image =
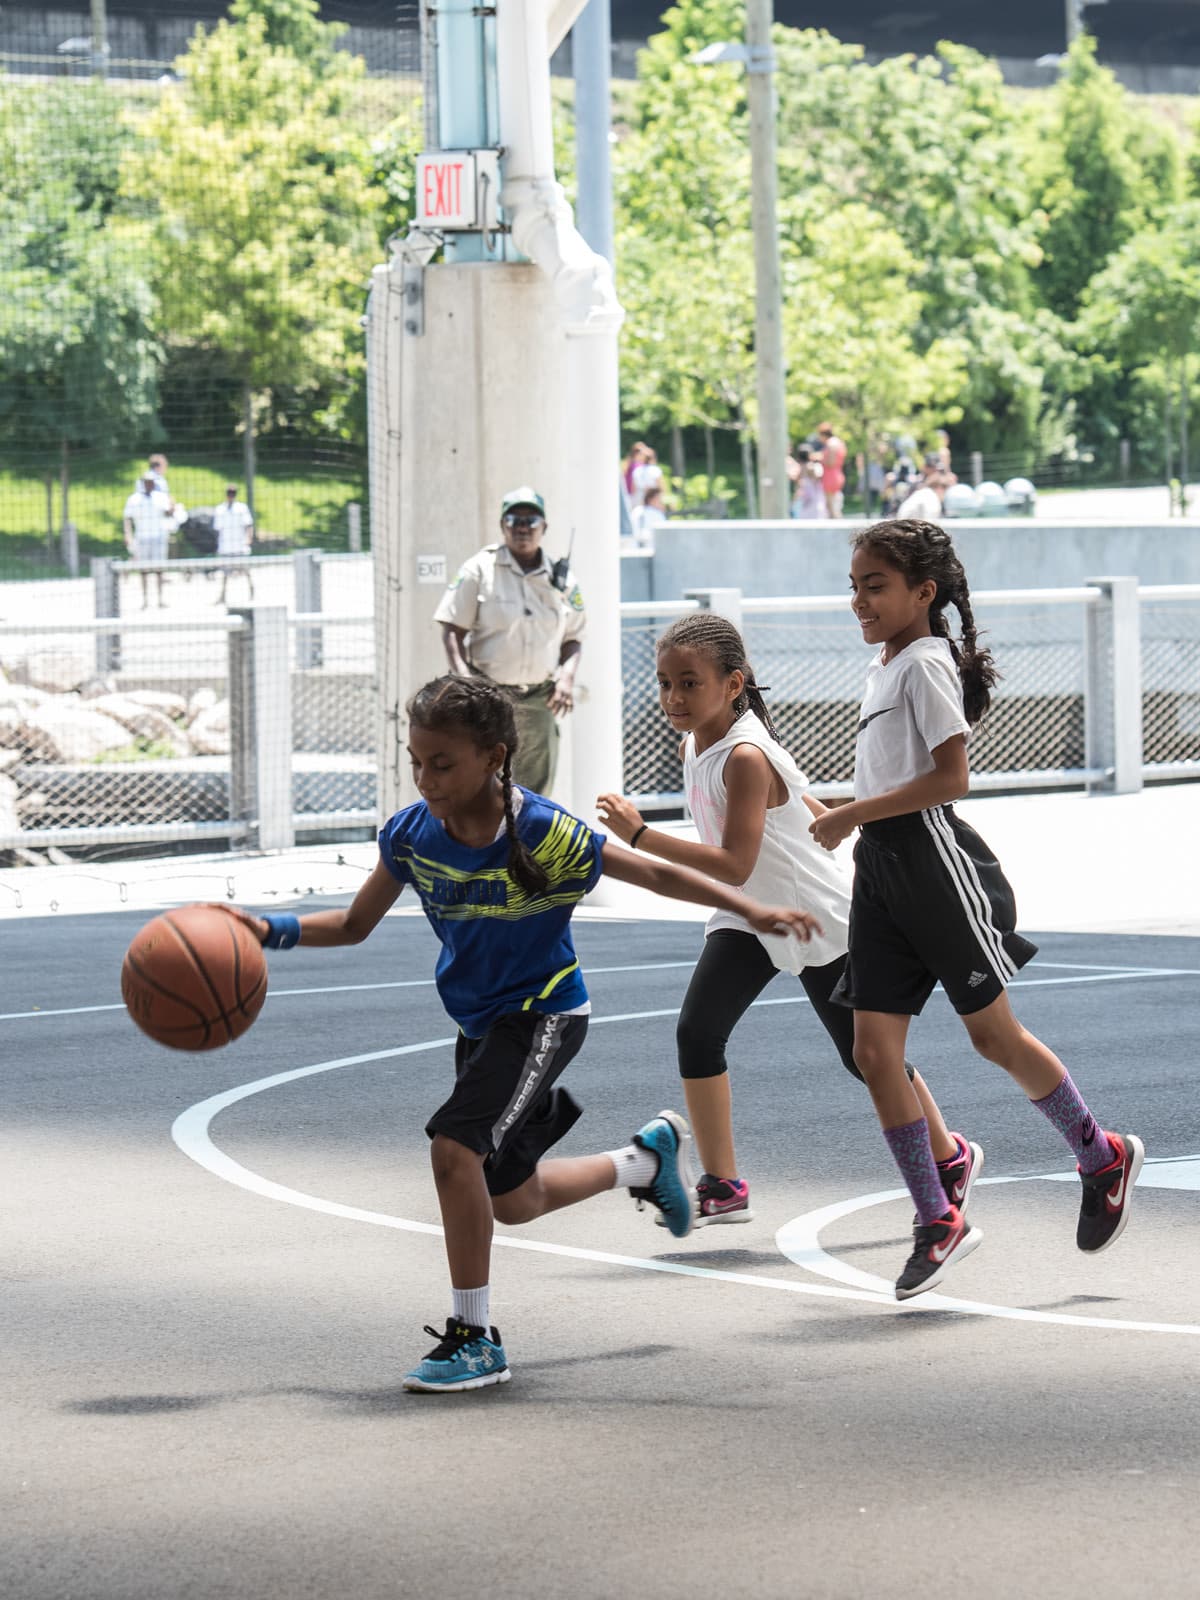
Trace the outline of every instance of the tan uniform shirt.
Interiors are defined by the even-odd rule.
[[[466,656],[473,668],[500,684],[532,686],[548,680],[557,670],[563,640],[582,638],[586,625],[583,600],[572,573],[568,573],[565,592],[553,586],[549,562],[543,550],[539,565],[526,574],[504,542],[489,545],[466,561],[446,590],[434,614],[436,622],[450,624],[467,632]]]

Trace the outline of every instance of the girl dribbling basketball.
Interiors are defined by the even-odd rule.
[[[489,1265],[494,1220],[518,1225],[618,1186],[656,1207],[674,1236],[686,1236],[693,1224],[694,1202],[688,1124],[673,1112],[662,1112],[619,1150],[571,1159],[542,1159],[580,1116],[580,1107],[556,1081],[584,1043],[590,1005],[569,929],[572,910],[604,874],[672,897],[734,911],[758,930],[805,938],[820,931],[816,918],[795,909],[771,909],[694,873],[624,851],[556,804],[511,782],[511,767],[517,744],[513,705],[501,688],[482,678],[442,677],[424,686],[408,703],[409,753],[420,800],[395,814],[379,832],[380,860],[348,909],[255,920],[267,946],[357,944],[372,932],[407,885],[413,888],[441,945],[435,976],[442,1003],[459,1026],[453,1091],[427,1124],[452,1286],[452,1312],[432,1351],[402,1379],[406,1389],[445,1393],[509,1381],[507,1356],[490,1318]]]

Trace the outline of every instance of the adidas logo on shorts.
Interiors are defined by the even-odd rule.
[[[976,987],[987,981],[987,974],[976,971],[972,971],[967,981],[970,987]]]

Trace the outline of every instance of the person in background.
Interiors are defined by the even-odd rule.
[[[168,560],[170,535],[174,528],[173,504],[168,494],[155,486],[154,475],[147,469],[137,490],[129,496],[124,507],[123,522],[126,547],[134,561],[141,563],[164,563]],[[141,570],[142,607],[146,608],[149,602],[149,580],[152,575],[156,581],[158,606],[164,606],[162,565],[150,572]]]
[[[527,484],[504,495],[501,506],[502,541],[488,545],[466,561],[445,592],[435,612],[451,672],[462,677],[482,676],[505,687],[515,705],[519,742],[514,779],[523,786],[544,795],[553,783],[559,740],[557,718],[567,715],[574,707],[574,684],[586,622],[583,598],[566,562],[550,563],[541,547],[547,528],[543,496]]]
[[[655,529],[667,519],[663,489],[656,485],[647,491],[644,502],[632,512],[633,548],[653,553],[654,548]]]
[[[663,486],[663,471],[658,462],[656,451],[651,446],[643,446],[644,454],[642,461],[635,467],[632,476],[633,487],[631,501],[633,510],[643,504],[650,489]]]
[[[790,517],[800,520],[817,520],[826,517],[826,504],[822,481],[822,468],[812,459],[812,453],[806,446],[798,445],[787,462],[787,471],[793,487],[793,493],[790,508]]]
[[[645,460],[648,447],[643,441],[636,441],[631,445],[623,467],[622,473],[626,494],[632,498],[634,491],[634,474],[638,466]]]
[[[217,537],[217,556],[222,560],[221,573],[221,589],[217,604],[225,604],[228,579],[238,573],[246,578],[251,600],[254,593],[251,571],[248,564],[238,564],[233,558],[250,556],[254,533],[253,517],[247,505],[237,498],[237,485],[229,484],[226,489],[224,502],[215,508],[213,515],[213,527]]]
[[[945,475],[941,468],[927,463],[921,482],[900,503],[895,514],[896,520],[913,520],[937,522],[941,519],[944,495],[946,486]]]
[[[826,505],[826,514],[832,518],[839,518],[843,515],[845,477],[846,445],[836,434],[831,424],[825,421],[818,429],[822,471],[822,484]]]

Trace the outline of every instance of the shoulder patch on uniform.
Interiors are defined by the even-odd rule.
[[[576,611],[581,613],[584,609],[584,601],[578,584],[574,584],[567,597],[568,604]]]

